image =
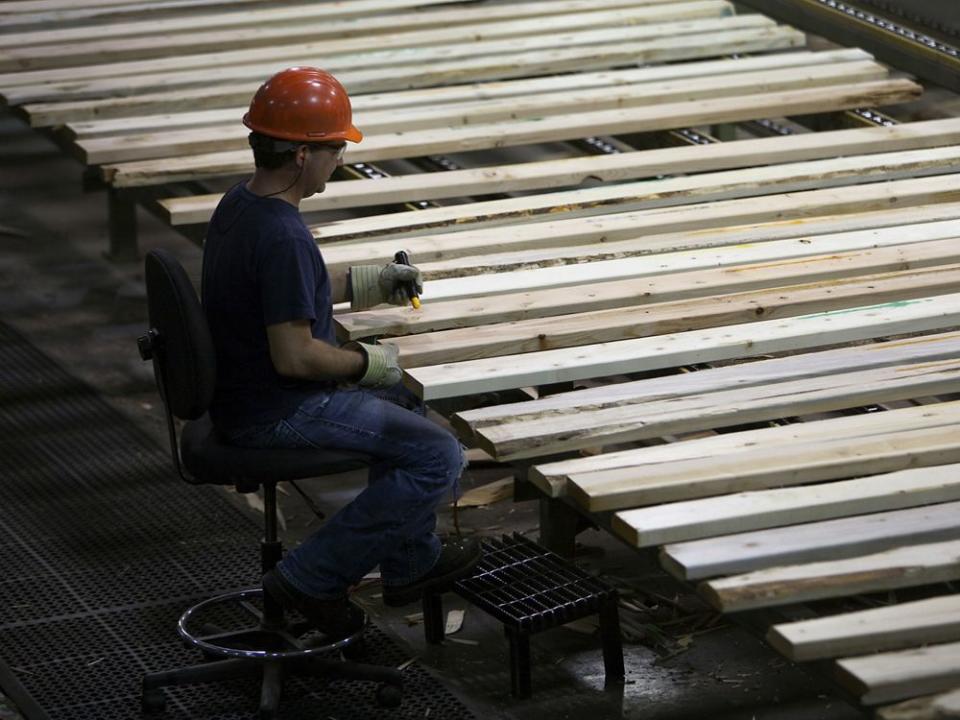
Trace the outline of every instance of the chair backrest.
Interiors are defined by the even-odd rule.
[[[171,413],[179,419],[195,420],[207,412],[213,397],[216,375],[214,347],[206,319],[195,290],[181,264],[168,251],[157,249],[148,252],[145,258],[145,277],[148,311],[158,388]]]

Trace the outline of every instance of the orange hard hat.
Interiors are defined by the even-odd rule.
[[[352,124],[352,112],[350,100],[342,84],[331,73],[312,67],[294,67],[279,72],[262,85],[252,99],[249,110],[243,117],[243,123],[253,131],[274,138],[297,142],[316,142],[343,140],[359,143],[364,135]]]

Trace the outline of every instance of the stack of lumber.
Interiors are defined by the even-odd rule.
[[[314,63],[337,73],[354,97],[355,120],[368,136],[347,153],[347,163],[374,163],[444,154],[477,159],[472,166],[447,172],[334,182],[301,209],[343,214],[312,228],[332,277],[334,301],[345,300],[344,274],[352,264],[389,261],[401,247],[409,251],[428,281],[422,309],[383,307],[335,314],[341,339],[377,338],[398,347],[407,385],[427,401],[565,383],[587,387],[523,402],[466,410],[452,418],[460,435],[499,460],[520,462],[545,498],[572,506],[635,548],[657,548],[668,571],[699,586],[718,611],[736,612],[818,602],[822,617],[770,626],[769,643],[795,661],[830,661],[840,682],[868,706],[909,700],[883,710],[887,718],[945,717],[956,705],[960,674],[960,605],[942,584],[960,579],[960,177],[960,118],[735,140],[729,142],[518,162],[509,149],[536,144],[834,112],[913,100],[922,90],[855,49],[808,52],[801,34],[759,15],[736,15],[726,0],[533,0],[448,6],[445,0],[257,3],[19,0],[0,4],[9,31],[0,33],[0,95],[32,126],[52,128],[116,190],[130,190],[247,174],[252,163],[239,117],[259,82],[283,66]],[[171,225],[204,223],[220,197],[212,193],[165,198],[160,204]],[[845,597],[920,588],[927,596],[851,612],[823,609]],[[376,212],[379,207],[423,201],[444,203],[416,212]]]
[[[258,84],[281,67],[313,63],[335,72],[354,97],[355,121],[367,134],[363,144],[349,149],[348,162],[361,163],[576,139],[588,135],[638,132],[895,103],[915,96],[919,88],[907,80],[894,80],[864,52],[855,49],[819,53],[790,52],[729,59],[731,55],[789,50],[805,43],[802,34],[759,15],[736,15],[727,0],[530,0],[518,3],[488,2],[452,7],[444,0],[359,0],[350,3],[290,2],[224,8],[221,4],[166,0],[162,3],[92,4],[91,8],[37,3],[33,15],[6,7],[25,3],[0,3],[0,13],[20,21],[46,11],[49,21],[0,34],[0,96],[34,127],[58,127],[81,161],[102,168],[103,178],[117,188],[137,188],[249,173],[250,155],[239,116]],[[587,176],[613,180],[655,175],[656,156],[629,152],[629,159],[581,158],[554,167],[541,163],[476,171],[446,180],[406,177],[381,187],[365,181],[333,183],[328,194],[303,204],[306,211],[379,205],[389,196],[431,200],[457,192],[475,194],[576,185]],[[216,195],[173,199],[163,205],[172,224],[205,222],[216,203]],[[742,157],[701,159],[699,168],[746,167],[756,162]],[[831,150],[813,147],[795,157],[808,159],[832,157]],[[768,152],[759,146],[742,150],[755,156]],[[94,10],[115,12],[101,21]],[[132,15],[118,22],[120,8]]]
[[[796,662],[829,661],[839,682],[866,706],[949,692],[960,684],[960,605],[944,583],[960,580],[960,357],[960,295],[956,293],[958,182],[955,163],[921,180],[922,163],[881,183],[861,182],[889,158],[874,154],[778,165],[772,157],[763,168],[728,170],[552,195],[562,202],[554,211],[549,194],[427,211],[414,216],[407,232],[390,215],[343,222],[319,231],[349,237],[323,249],[332,268],[381,257],[400,242],[420,258],[429,279],[423,309],[383,308],[336,316],[343,337],[376,336],[399,347],[409,386],[429,400],[581,380],[591,387],[528,401],[461,411],[453,419],[460,434],[500,460],[528,463],[528,478],[545,496],[569,504],[636,548],[660,548],[663,566],[682,580],[698,583],[705,598],[722,612],[780,609],[817,601],[819,618],[772,623],[766,635],[771,645]],[[923,597],[862,610],[823,603],[867,594],[919,590]],[[847,131],[845,137],[935,127],[949,135],[956,119],[883,129]],[[849,162],[855,181],[838,189],[824,166]],[[924,708],[950,706],[950,695],[919,700]],[[923,717],[902,706],[886,709],[888,717]],[[900,159],[920,159],[927,150],[893,150]],[[637,374],[655,376],[609,383],[600,378]],[[675,370],[705,363],[722,365],[693,372]],[[953,150],[938,146],[930,156],[947,159]],[[765,191],[745,190],[750,177]],[[429,228],[432,213],[444,229]]]

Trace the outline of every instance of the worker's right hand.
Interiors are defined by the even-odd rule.
[[[399,352],[396,346],[390,344],[374,345],[357,342],[353,342],[343,347],[358,350],[364,354],[366,359],[364,371],[358,382],[360,386],[376,389],[380,389],[392,387],[398,384],[403,376],[398,363],[398,356]]]
[[[374,265],[363,265],[353,266],[349,269],[351,309],[361,310],[383,303],[389,303],[395,305],[406,305],[410,300],[408,289],[412,288],[419,296],[423,291],[423,277],[418,267],[393,262],[384,266]]]

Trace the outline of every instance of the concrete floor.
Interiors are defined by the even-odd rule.
[[[357,593],[378,624],[392,632],[422,664],[430,668],[481,717],[560,720],[564,718],[675,720],[682,718],[790,720],[843,720],[862,716],[831,694],[829,689],[767,649],[749,633],[712,615],[688,590],[671,581],[649,556],[638,555],[607,535],[592,530],[582,534],[578,562],[616,583],[639,611],[622,609],[626,632],[627,683],[605,691],[597,637],[562,627],[534,638],[534,697],[519,703],[510,698],[506,643],[499,627],[476,610],[468,610],[463,629],[440,647],[425,646],[422,627],[404,619],[419,608],[387,611],[376,597],[376,585]],[[81,167],[58,151],[55,146],[8,115],[0,117],[0,317],[96,389],[165,447],[166,434],[150,369],[137,355],[134,339],[146,328],[140,264],[115,264],[102,257],[107,244],[105,194],[81,192]],[[516,530],[536,537],[536,505],[503,502],[489,508],[461,510],[459,520],[464,532],[495,535]],[[199,270],[200,250],[149,216],[141,212],[141,248],[164,247],[174,252],[195,278]],[[307,507],[293,494],[282,501],[288,542],[304,537],[316,523]],[[504,477],[504,468],[470,469],[463,482],[465,488]],[[338,498],[315,496],[321,507],[333,507],[361,486],[358,479]],[[0,696],[0,719],[17,717]],[[225,491],[232,501],[256,515],[245,499]],[[453,527],[449,509],[441,514],[441,527]]]

